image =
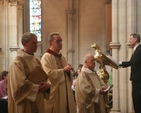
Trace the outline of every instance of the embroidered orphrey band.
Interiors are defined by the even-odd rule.
[[[28,77],[30,73],[29,67],[28,66],[25,60],[23,58],[18,56],[17,58],[18,58],[18,60],[20,60],[22,62],[23,66],[24,66],[25,74]],[[31,82],[27,82],[19,89],[19,91],[15,92],[19,94],[19,96],[16,96],[16,97],[19,97],[20,96],[21,97],[22,94],[24,94],[25,92],[20,92],[20,89],[22,91],[24,88],[22,88],[26,86],[26,88],[30,87],[31,89],[32,83]],[[38,113],[38,108],[37,108],[37,105],[36,102],[30,102],[31,109],[32,113]],[[35,58],[37,62],[41,66],[41,63],[38,60],[37,58]],[[28,91],[29,89],[25,90]],[[18,98],[15,98],[15,99],[18,99]],[[29,83],[27,84],[27,83]],[[19,92],[19,93],[18,92]],[[21,94],[21,95],[20,94]]]
[[[90,102],[92,97],[95,95],[95,88],[93,83],[89,75],[85,72],[84,73],[84,74],[86,78],[93,88],[94,89],[92,93],[91,94],[87,96],[86,103],[84,104],[88,104],[88,102]],[[95,111],[95,113],[100,113],[100,108],[98,103],[94,103]],[[89,96],[91,97],[88,97]]]

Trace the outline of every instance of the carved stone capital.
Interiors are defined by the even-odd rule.
[[[69,49],[68,48],[67,53],[74,53],[74,49]]]
[[[111,4],[112,2],[112,0],[107,0],[107,4]]]
[[[16,2],[18,0],[7,0],[10,2]]]
[[[16,8],[17,4],[17,0],[7,0],[9,1],[11,6],[15,6]]]
[[[24,4],[24,0],[17,0],[17,5],[23,5]]]
[[[18,49],[21,49],[17,46],[12,46],[8,48],[12,51],[10,52],[14,51],[18,51]]]
[[[126,44],[128,48],[132,48],[134,47],[129,44],[131,43],[126,43]]]
[[[17,2],[17,6],[19,10],[23,10],[24,1],[22,0],[18,0]]]
[[[65,13],[70,14],[74,14],[75,13],[75,9],[69,9],[65,11],[67,12]]]
[[[116,42],[112,42],[109,44],[110,48],[115,49],[119,49],[121,45],[120,43]]]
[[[10,2],[19,2],[23,3],[25,1],[23,0],[7,0]],[[2,0],[0,0],[0,1],[1,1]]]
[[[0,4],[4,3],[4,0],[0,0]]]

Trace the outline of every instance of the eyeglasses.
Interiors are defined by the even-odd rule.
[[[91,61],[89,62],[95,62],[95,59],[91,59],[87,60],[87,62]]]
[[[60,43],[61,42],[62,44],[62,39],[59,39],[52,42]]]

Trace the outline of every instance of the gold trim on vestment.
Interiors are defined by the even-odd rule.
[[[83,72],[81,73],[85,73],[84,74],[86,78],[93,88],[93,89],[87,96],[85,100],[82,104],[86,106],[88,106],[91,102],[95,94],[95,90],[96,90],[92,81],[89,75],[87,74],[89,73]],[[94,103],[95,110],[94,108],[95,112],[96,113],[100,113],[100,110],[99,103]]]
[[[24,85],[23,85],[15,92],[13,96],[15,101],[17,101],[22,97],[23,97],[24,94],[28,92],[31,88],[33,84],[31,82],[27,81],[26,81]]]

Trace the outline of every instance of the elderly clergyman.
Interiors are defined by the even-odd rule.
[[[106,95],[107,92],[104,90],[108,87],[105,84],[99,77],[94,69],[95,65],[95,61],[94,56],[90,54],[86,54],[86,56],[84,58],[84,66],[82,68],[81,72],[78,76],[77,80],[76,81],[76,89],[75,87],[76,95],[77,113],[106,113],[106,104],[104,100],[104,97],[107,97],[102,95]]]

